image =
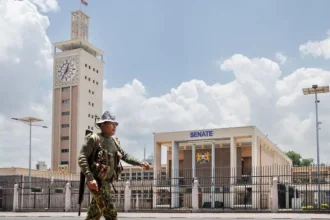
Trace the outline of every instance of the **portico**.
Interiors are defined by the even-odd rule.
[[[171,179],[171,207],[179,207],[180,187],[190,185],[193,179],[197,179],[202,187],[210,187],[208,198],[211,204],[210,208],[214,208],[217,189],[221,186],[223,191],[225,185],[229,187],[231,192],[236,189],[234,186],[245,176],[256,176],[261,175],[261,169],[257,168],[261,166],[286,165],[292,165],[291,160],[255,126],[250,126],[246,127],[222,128],[189,131],[154,133],[154,173],[155,179],[160,178],[158,170],[161,168],[161,147],[167,147],[167,170]],[[235,202],[234,193],[230,193],[230,197],[228,206],[235,207]],[[257,206],[257,194],[252,192],[252,208]],[[252,191],[256,191],[254,184],[255,178],[251,180]]]

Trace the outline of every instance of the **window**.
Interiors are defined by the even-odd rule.
[[[92,118],[94,118],[93,114],[91,117]]]
[[[61,149],[62,154],[63,153],[65,153],[69,152],[69,149]]]
[[[93,130],[93,127],[91,127],[91,130]]]
[[[31,192],[38,193],[42,193],[42,188],[38,187],[33,187],[32,189],[31,187]]]
[[[69,92],[70,91],[70,87],[63,87],[62,90],[62,92]]]
[[[95,83],[98,85],[98,82]]]
[[[85,67],[87,67],[87,64],[85,64]]]
[[[98,70],[95,71],[98,73]]]
[[[94,73],[95,72],[95,68],[93,68]]]
[[[90,129],[90,126],[88,126],[88,129]]]
[[[88,114],[88,118],[89,117],[92,115]]]
[[[62,104],[66,104],[69,103],[70,99],[64,99],[66,100],[62,100]]]
[[[91,102],[87,102],[89,103],[90,106],[91,104]]]
[[[61,165],[68,165],[70,163],[67,161],[61,161]]]
[[[89,69],[91,69],[91,66],[89,66]]]
[[[90,81],[90,78],[87,79]]]
[[[91,90],[89,90],[89,93],[91,93]]]
[[[62,135],[61,140],[69,140],[69,136],[63,136]]]
[[[62,116],[69,115],[70,115],[70,112],[68,111],[64,112],[62,112]]]
[[[92,103],[92,106],[94,106],[94,103]]]
[[[92,94],[94,94],[94,91],[92,91]]]
[[[61,126],[63,127],[61,128],[65,128],[69,127],[69,124],[62,124]]]
[[[63,188],[57,188],[54,190],[55,194],[63,194],[65,192]]]
[[[95,80],[93,80],[93,83],[95,83]]]
[[[85,76],[85,79],[87,79],[87,76]]]

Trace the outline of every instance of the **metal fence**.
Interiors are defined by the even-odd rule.
[[[302,167],[298,167],[292,168],[292,172],[288,175],[279,175],[279,182],[278,187],[279,197],[279,209],[282,211],[300,211],[323,212],[330,212],[330,166],[326,166],[322,165],[324,166],[320,166],[320,175],[318,175],[316,166]]]
[[[330,166],[322,166],[320,176],[317,175],[316,166],[306,167],[271,166],[251,169],[231,168],[216,168],[212,179],[211,169],[199,169],[195,171],[199,183],[198,188],[198,206],[201,211],[264,211],[269,212],[271,208],[271,191],[274,177],[278,177],[278,203],[280,211],[287,211],[300,212],[311,211],[315,212],[330,211]],[[192,211],[193,174],[191,169],[182,169],[175,172],[171,171],[161,175],[154,174],[155,179],[135,180],[129,180],[130,211],[173,211],[177,210]],[[18,203],[20,210],[46,210],[63,211],[65,202],[65,189],[68,182],[71,186],[71,211],[78,211],[79,181],[75,180],[66,180],[43,178],[34,178],[30,188],[27,181],[21,181],[18,177],[11,180],[2,178],[0,182],[0,211],[12,210],[13,204],[13,187],[16,182],[19,186]],[[125,191],[126,179],[115,183],[116,192],[111,194],[118,211],[124,211],[125,203]],[[82,206],[82,211],[86,211],[92,198],[86,186]],[[319,206],[318,199],[319,192],[321,201]]]

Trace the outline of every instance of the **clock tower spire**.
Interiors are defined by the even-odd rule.
[[[71,14],[71,39],[79,39],[83,40],[88,41],[89,29],[89,18],[85,13],[80,10],[76,11],[73,11]]]

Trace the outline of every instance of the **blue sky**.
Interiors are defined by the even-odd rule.
[[[153,132],[176,131],[225,127],[255,125],[284,151],[291,150],[298,151],[305,157],[315,157],[315,110],[313,96],[304,97],[301,89],[314,84],[329,85],[330,34],[326,34],[330,29],[330,1],[319,1],[313,2],[304,0],[288,1],[277,0],[269,1],[172,0],[87,0],[90,5],[81,7],[90,17],[90,42],[105,52],[105,79],[108,83],[104,87],[103,106],[119,119],[121,125],[117,132],[125,149],[141,159],[144,145],[151,154],[153,147]],[[27,166],[27,159],[23,158],[19,165],[11,159],[21,152],[25,152],[28,145],[28,133],[25,126],[12,122],[11,117],[32,116],[41,118],[51,128],[53,56],[48,39],[53,43],[70,39],[70,26],[71,12],[80,8],[80,0],[26,0],[22,1],[2,0],[0,10],[0,25],[5,31],[0,33],[0,67],[1,71],[0,92],[3,103],[0,107],[0,147],[8,153],[0,155],[0,166]],[[319,114],[321,123],[320,144],[321,160],[329,162],[330,152],[330,137],[327,132],[330,125],[330,94],[324,94],[320,96]],[[33,131],[33,165],[38,160],[44,160],[50,165],[51,129]],[[278,51],[286,56],[286,62],[281,63],[275,58]],[[9,86],[8,82],[15,82],[15,87]],[[58,2],[60,10],[56,10]]]
[[[298,49],[299,45],[304,43],[311,39],[316,40],[323,39],[329,27],[330,14],[328,10],[330,6],[330,1],[318,1],[312,5],[310,1],[230,1],[208,0],[201,1],[193,0],[145,0],[141,1],[123,0],[102,0],[94,1],[88,0],[89,6],[82,6],[83,10],[90,16],[90,42],[105,51],[105,77],[110,87],[120,87],[135,78],[143,82],[147,89],[149,95],[157,96],[167,92],[173,87],[177,87],[181,82],[193,79],[203,79],[207,84],[223,83],[233,80],[234,76],[231,72],[222,72],[216,62],[225,59],[236,53],[241,53],[249,57],[266,57],[273,60],[276,52],[281,52],[289,57],[288,61],[282,68],[282,77],[301,67],[315,67],[324,68],[328,65],[322,60],[312,59],[301,59]],[[79,0],[59,0],[61,11],[48,14],[51,25],[47,32],[52,43],[70,38],[70,15],[71,11],[79,8]]]

